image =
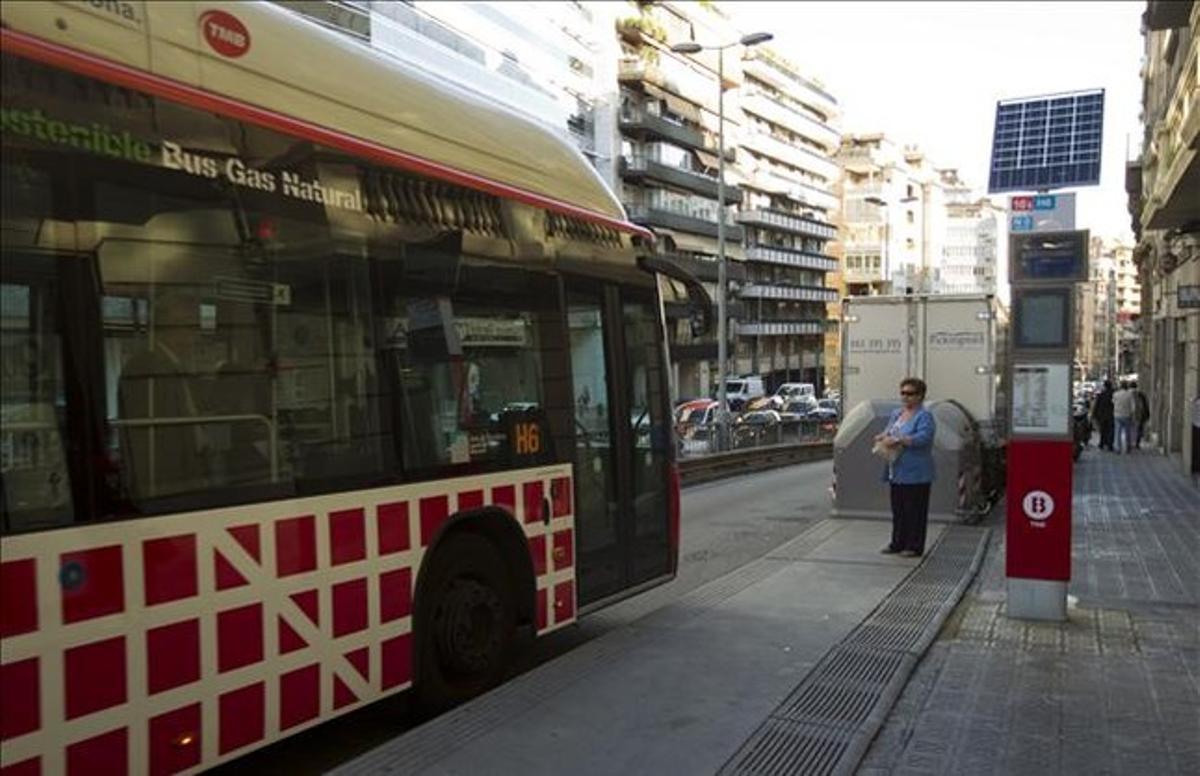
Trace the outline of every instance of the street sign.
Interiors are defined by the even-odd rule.
[[[1054,188],[1099,184],[1103,122],[1104,89],[1095,89],[1070,93],[1004,100],[997,103],[988,191],[994,193],[1009,191],[1044,191]]]
[[[1075,230],[1075,194],[1058,194],[1053,195],[1018,196],[1010,197],[1009,208],[1009,231],[1013,233],[1036,233]]]

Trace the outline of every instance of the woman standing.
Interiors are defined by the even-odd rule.
[[[898,553],[905,557],[919,557],[924,553],[931,485],[934,475],[932,449],[936,426],[933,416],[923,405],[927,389],[924,380],[909,377],[900,383],[901,407],[891,414],[885,431],[874,439],[888,461],[883,479],[890,483],[890,495],[893,523],[891,542],[881,552],[888,554]]]

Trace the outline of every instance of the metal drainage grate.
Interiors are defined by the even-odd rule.
[[[928,558],[875,609],[870,616],[827,654],[720,770],[720,774],[766,776],[772,774],[829,774],[854,768],[917,660],[919,650],[934,635],[980,565],[990,530],[964,526],[950,526]]]

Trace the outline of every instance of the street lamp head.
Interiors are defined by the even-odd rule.
[[[739,42],[743,45],[748,47],[767,42],[773,39],[773,34],[765,32],[748,33],[742,37]]]
[[[687,41],[670,46],[672,52],[684,54],[693,54],[698,53],[704,49],[700,44],[692,41]]]

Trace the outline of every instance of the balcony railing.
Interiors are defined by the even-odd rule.
[[[823,335],[826,330],[826,322],[818,320],[807,320],[803,321],[772,321],[738,322],[737,331],[738,336],[772,336]]]
[[[839,297],[837,290],[820,287],[796,286],[787,286],[759,283],[744,285],[739,294],[744,298],[755,298],[797,301],[820,302],[824,303],[837,301]]]
[[[701,211],[682,212],[653,205],[625,204],[629,219],[635,223],[652,226],[658,226],[669,229],[712,237],[718,237],[718,225],[715,216],[711,217]],[[743,232],[741,227],[727,222],[725,232],[727,241],[741,243]]]
[[[769,80],[787,91],[798,87],[812,96],[818,106],[832,113],[837,111],[837,100],[822,88],[772,58],[765,49],[753,49],[747,52],[748,57],[743,66],[744,70],[758,76],[768,76],[763,80]]]
[[[766,209],[754,209],[743,211],[738,214],[738,219],[741,223],[767,227],[828,240],[836,238],[837,232],[835,227],[828,223],[808,218]]]
[[[702,149],[706,147],[703,133],[699,130],[675,123],[661,116],[656,115],[641,107],[628,107],[622,109],[619,120],[620,128],[627,131],[640,130],[689,148]]]
[[[835,180],[839,173],[837,165],[828,159],[795,144],[761,132],[755,132],[746,136],[742,142],[745,147],[766,156],[808,171],[815,175],[828,180]]]
[[[829,151],[835,151],[840,145],[841,136],[837,131],[806,113],[801,108],[778,96],[762,90],[751,90],[743,99],[742,106],[744,110],[753,113],[805,136],[822,145]]]
[[[635,154],[631,156],[623,156],[621,161],[623,178],[632,179],[644,177],[670,184],[694,192],[714,200],[718,195],[718,182],[716,178],[706,174]],[[725,203],[741,203],[742,193],[738,187],[727,183],[724,190]]]
[[[792,249],[776,247],[760,246],[756,245],[748,248],[745,254],[747,261],[756,261],[827,272],[838,270],[838,263],[836,259],[820,254]]]

